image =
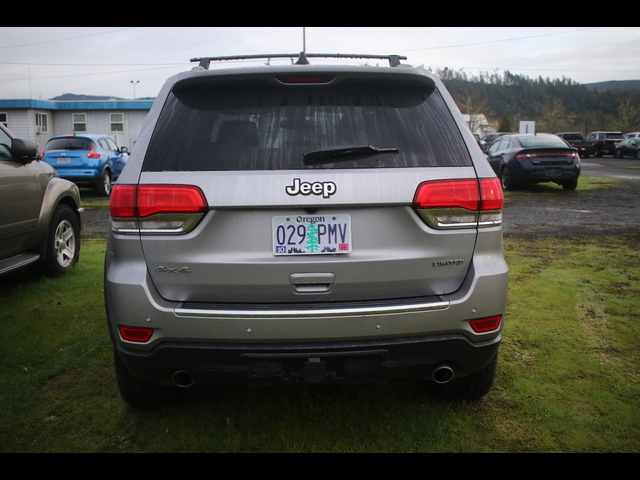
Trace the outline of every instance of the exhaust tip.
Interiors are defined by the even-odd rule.
[[[444,365],[446,366],[441,366],[436,368],[434,372],[433,377],[434,382],[438,384],[443,385],[450,383],[454,379],[455,375],[454,371],[451,367]]]
[[[193,386],[195,382],[193,375],[188,372],[184,371],[179,371],[174,374],[173,378],[174,384],[178,387],[183,389],[187,389]]]

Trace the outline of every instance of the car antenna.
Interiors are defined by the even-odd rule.
[[[296,61],[296,65],[309,65],[310,63],[306,55],[306,27],[303,27],[303,49],[297,62]]]

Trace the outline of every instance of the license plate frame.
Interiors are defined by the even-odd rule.
[[[272,254],[277,257],[298,256],[347,255],[353,253],[352,234],[352,217],[347,214],[332,214],[328,215],[305,215],[272,217]]]

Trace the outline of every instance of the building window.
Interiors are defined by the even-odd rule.
[[[124,132],[124,115],[121,113],[111,113],[110,116],[111,129],[111,133]]]
[[[0,114],[0,123],[4,125],[4,126],[8,128],[8,114],[3,112],[1,113]]]
[[[87,133],[87,127],[86,114],[72,114],[73,122],[73,133]]]
[[[48,131],[48,115],[46,114],[37,113],[35,114],[36,128],[36,132],[39,133],[47,133]]]

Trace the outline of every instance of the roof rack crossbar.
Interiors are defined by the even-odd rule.
[[[271,59],[291,58],[292,59],[299,58],[298,64],[307,64],[306,58],[328,58],[351,59],[365,59],[388,60],[391,67],[396,67],[400,65],[402,60],[407,60],[407,57],[398,55],[378,55],[356,54],[314,54],[302,52],[293,54],[270,54],[248,55],[235,56],[207,57],[195,58],[191,59],[192,64],[198,62],[199,66],[208,70],[210,66],[211,62],[218,62],[240,60]]]

